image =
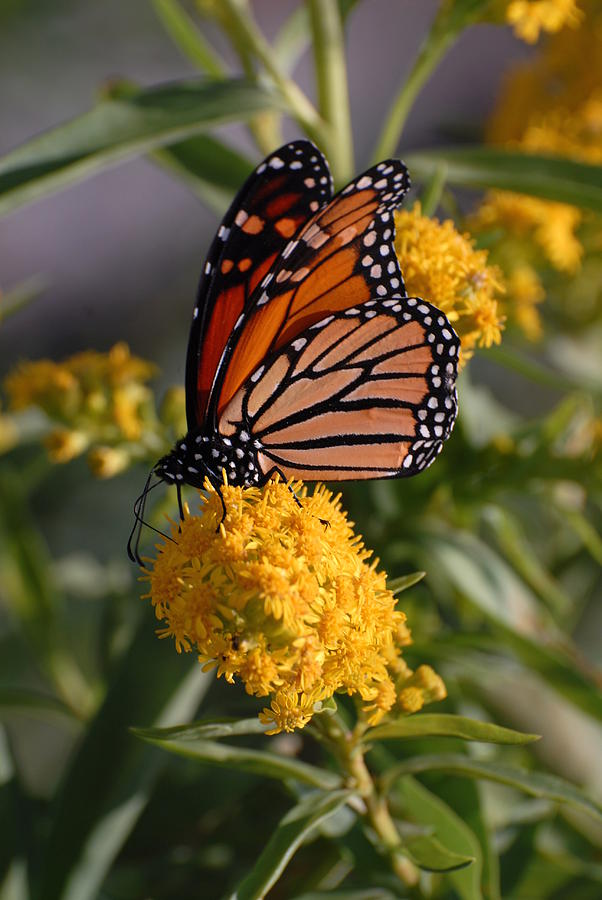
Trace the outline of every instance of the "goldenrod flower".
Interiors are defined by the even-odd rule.
[[[4,387],[14,411],[34,405],[42,409],[56,428],[49,433],[45,441],[50,458],[55,462],[65,462],[80,454],[91,446],[100,445],[89,457],[93,472],[101,477],[108,477],[124,469],[130,463],[133,453],[140,453],[134,446],[143,436],[158,430],[152,394],[146,383],[155,373],[155,367],[150,363],[131,354],[126,344],[118,343],[107,353],[92,351],[81,352],[61,362],[46,360],[20,363],[4,380]],[[155,441],[153,456],[160,447]]]
[[[529,340],[536,341],[541,337],[542,329],[541,320],[536,306],[544,300],[545,294],[543,286],[534,268],[526,263],[518,263],[507,275],[507,304],[512,308],[511,316]]]
[[[599,51],[602,41],[602,6],[583,2],[581,27],[562,31],[547,40],[542,53],[514,71],[507,82],[487,132],[488,142],[496,144],[517,147],[527,152],[556,155],[597,164],[602,163],[602,55]],[[485,231],[491,236],[500,233],[491,248],[492,256],[502,267],[509,288],[504,309],[510,321],[516,323],[531,340],[540,336],[541,326],[535,305],[543,299],[542,283],[537,270],[551,267],[574,278],[581,267],[588,248],[595,253],[596,233],[602,235],[599,218],[570,205],[504,191],[490,191],[471,220],[470,227],[477,233]],[[570,10],[575,4],[539,4],[539,12],[535,12],[536,3],[514,4],[514,15],[529,6],[532,15],[547,16],[551,25],[554,13],[568,16],[571,25],[580,24]]]
[[[538,40],[541,30],[550,33],[556,32],[565,27],[578,27],[582,17],[582,12],[575,0],[508,0],[506,8],[506,21],[513,26],[516,36],[528,43],[534,43]]]
[[[461,339],[463,360],[469,359],[475,346],[489,346],[500,343],[504,319],[499,310],[499,301],[505,290],[501,272],[498,267],[489,265],[487,250],[476,250],[471,235],[459,233],[450,219],[443,222],[422,215],[418,202],[411,210],[400,210],[395,213],[396,233],[395,247],[409,295],[423,297],[445,312]]]
[[[222,505],[217,492],[207,481],[201,515],[187,515],[182,523],[172,527],[170,539],[159,545],[156,559],[146,561],[145,577],[150,583],[149,593],[157,618],[164,622],[159,635],[173,638],[178,652],[196,650],[203,665],[231,682],[240,680],[249,694],[271,699],[259,718],[270,726],[269,734],[302,728],[325,701],[337,691],[359,696],[369,722],[376,722],[392,708],[407,711],[399,691],[414,676],[401,657],[401,644],[409,641],[404,613],[397,609],[394,595],[386,588],[386,576],[353,530],[336,497],[319,484],[310,496],[302,485],[270,481],[263,489],[232,487],[225,482],[220,488],[227,512],[222,522]],[[436,697],[431,688],[422,688],[423,703]],[[300,499],[300,507],[290,487]]]
[[[543,252],[550,263],[559,271],[575,272],[579,266],[583,251],[583,247],[576,236],[575,232],[582,219],[581,210],[567,204],[544,200],[511,192],[497,190],[488,192],[481,206],[471,220],[473,227],[478,230],[497,227],[502,227],[514,234],[532,238]]]

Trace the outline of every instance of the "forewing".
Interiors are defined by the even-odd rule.
[[[253,292],[272,267],[291,238],[332,196],[332,183],[326,160],[310,141],[299,140],[280,148],[260,164],[243,186],[228,211],[211,246],[203,271],[194,312],[188,347],[186,367],[186,406],[189,431],[197,429],[204,423],[208,413],[209,397],[225,346],[235,324],[247,308]]]
[[[284,347],[272,354],[230,401],[219,421],[219,431],[225,436],[247,434],[254,443],[260,475],[264,479],[275,467],[287,477],[333,480],[380,478],[415,475],[432,463],[452,429],[457,412],[456,379],[459,341],[444,314],[421,299],[403,298],[399,300],[368,301],[356,309],[341,311],[310,327]]]
[[[406,294],[393,244],[395,236],[393,211],[400,203],[409,186],[408,172],[402,162],[393,160],[381,163],[357,178],[311,218],[285,247],[280,257],[260,283],[250,302],[248,314],[235,328],[225,357],[222,385],[215,395],[219,414],[265,357],[290,343],[308,327],[330,315],[354,308],[370,300],[399,299]]]

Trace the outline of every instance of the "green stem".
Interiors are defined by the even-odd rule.
[[[345,182],[351,179],[354,172],[353,145],[345,52],[344,34],[338,4],[328,0],[307,0],[313,39],[318,99],[320,112],[324,120],[328,123],[330,132],[328,144],[326,148],[336,182]]]
[[[192,19],[181,5],[175,0],[152,0],[155,11],[163,26],[178,48],[196,67],[211,77],[218,79],[227,76],[227,69],[220,57],[216,54],[196,27]]]
[[[276,62],[273,50],[252,18],[246,0],[221,0],[220,19],[223,25],[227,29],[236,47],[243,48],[262,63],[266,71],[286,101],[293,116],[310,137],[324,144],[324,122],[311,102],[291,78],[280,70]]]
[[[404,855],[401,838],[389,811],[386,796],[377,789],[376,784],[366,764],[361,739],[366,726],[361,723],[351,732],[336,714],[329,716],[314,717],[314,724],[324,735],[343,772],[347,777],[354,790],[360,794],[365,804],[365,818],[379,839],[382,847],[388,857],[392,869],[403,884],[410,888],[418,884],[419,874],[413,863]]]
[[[439,10],[423,43],[409,76],[398,92],[391,108],[374,154],[374,163],[394,154],[398,145],[407,119],[417,95],[442,58],[458,37],[465,27],[483,18],[491,4],[492,0],[442,0]]]
[[[417,95],[451,45],[455,40],[458,33],[439,27],[436,21],[422,46],[412,69],[407,79],[400,89],[392,104],[373,156],[374,164],[393,155],[397,148],[407,119]]]

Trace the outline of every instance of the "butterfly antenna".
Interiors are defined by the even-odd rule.
[[[144,487],[143,491],[134,503],[134,514],[135,520],[128,540],[127,549],[128,556],[131,561],[141,566],[142,562],[139,552],[139,546],[141,538],[142,527],[145,526],[149,528],[166,539],[173,540],[170,536],[164,533],[150,524],[144,521],[144,512],[148,494],[162,482],[159,480],[154,484],[150,484],[154,472],[151,470]]]

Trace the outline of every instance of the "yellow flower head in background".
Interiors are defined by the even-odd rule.
[[[516,68],[507,80],[487,131],[488,143],[518,148],[526,152],[559,156],[595,164],[602,162],[602,4],[582,1],[580,11],[571,3],[509,3],[517,17],[520,11],[533,17],[546,15],[550,31],[559,30],[563,15],[571,26],[548,38],[541,52],[527,63]],[[602,235],[600,219],[568,204],[498,190],[488,192],[482,204],[471,219],[470,226],[476,233],[499,234],[492,246],[492,255],[504,272],[508,289],[505,308],[509,321],[518,325],[528,338],[536,339],[542,331],[536,306],[543,298],[544,291],[538,270],[551,268],[574,279],[589,251],[597,254],[595,234]]]
[[[395,249],[399,260],[408,294],[426,299],[444,312],[452,323],[461,341],[463,360],[469,359],[475,346],[486,347],[500,343],[504,318],[499,309],[499,302],[505,289],[500,269],[487,263],[488,251],[476,249],[470,235],[459,233],[451,220],[442,221],[422,215],[418,202],[411,210],[399,210],[395,213],[396,233]]]
[[[240,680],[249,694],[270,699],[260,717],[272,733],[302,728],[336,691],[360,696],[369,723],[377,722],[390,710],[414,712],[426,702],[446,696],[442,680],[426,665],[413,674],[401,657],[401,647],[410,641],[404,613],[396,609],[395,596],[386,588],[386,577],[354,531],[337,498],[319,484],[310,497],[301,484],[291,485],[300,499],[301,508],[287,484],[272,480],[262,489],[233,487],[225,483],[220,487],[227,511],[224,520],[220,498],[208,481],[200,515],[187,515],[182,524],[172,526],[171,539],[159,545],[156,559],[146,561],[145,577],[150,583],[149,596],[158,619],[165,623],[159,635],[173,638],[178,652],[196,650],[202,663],[230,682]]]
[[[132,447],[156,427],[153,396],[146,383],[156,372],[154,365],[131,354],[126,343],[118,343],[107,353],[84,351],[59,362],[44,359],[33,362],[21,362],[5,379],[3,385],[13,411],[18,411],[34,406],[44,411],[55,428],[44,438],[47,451],[54,462],[67,462],[92,447],[90,462],[94,473],[100,477],[109,477],[126,467],[130,460],[126,446]]]
[[[576,0],[507,0],[505,16],[507,21],[513,28],[516,36],[528,43],[535,43],[542,32],[554,33],[568,26],[574,28],[578,26],[582,17],[582,13]]]

